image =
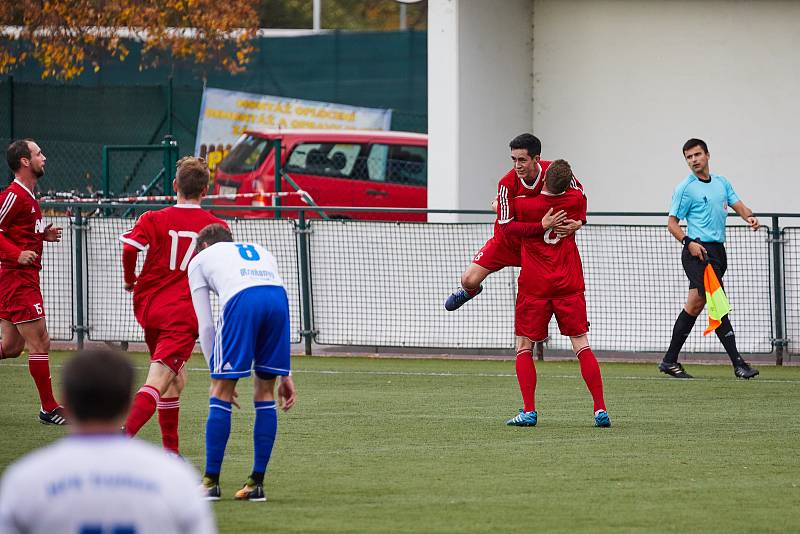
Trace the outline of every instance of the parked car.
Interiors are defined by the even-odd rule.
[[[244,133],[216,168],[213,193],[220,194],[275,192],[275,139],[281,140],[281,167],[319,206],[378,207],[402,207],[423,208],[427,207],[427,135],[407,132],[324,130],[252,130]],[[336,218],[426,221],[426,214],[398,213],[364,213],[325,210],[327,215]],[[260,205],[260,199],[242,198],[234,200],[214,200],[216,214],[243,216],[241,211],[219,209],[227,205]],[[281,204],[292,206],[306,204],[297,196],[281,197]],[[244,216],[274,217],[272,211],[245,211]],[[281,191],[292,191],[292,187],[285,180],[281,182]],[[286,212],[287,217],[296,217],[297,212]]]

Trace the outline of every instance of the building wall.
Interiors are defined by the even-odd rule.
[[[429,208],[486,209],[496,193],[497,180],[510,168],[508,141],[517,134],[530,129],[532,112],[531,15],[531,0],[505,0],[501,3],[482,0],[432,0],[429,5],[428,50],[433,51],[428,64],[429,92]],[[461,217],[461,221],[475,218]]]
[[[743,201],[758,211],[797,211],[800,191],[796,162],[799,142],[800,101],[796,96],[800,87],[800,2],[783,1],[731,2],[535,0],[534,5],[534,131],[543,138],[545,156],[567,157],[580,175],[586,178],[591,210],[667,211],[674,186],[689,173],[680,151],[684,141],[692,137],[703,138],[709,145],[712,171],[729,177]]]
[[[507,140],[521,130],[531,129],[542,139],[544,158],[566,157],[586,183],[590,210],[667,211],[674,186],[689,173],[679,148],[687,138],[700,137],[709,143],[712,171],[729,177],[743,200],[757,211],[796,211],[800,187],[795,162],[800,144],[800,100],[796,96],[800,87],[800,2],[773,0],[755,2],[709,1],[532,0],[499,3],[488,0],[431,0],[429,16],[429,107],[432,160],[437,172],[431,174],[430,205],[467,209],[484,208],[491,183],[507,165]],[[529,74],[517,55],[530,41],[532,20],[532,84],[525,85]],[[445,136],[457,135],[459,143],[438,155],[435,151]],[[449,43],[444,53],[455,54],[457,69],[442,64],[440,43]],[[445,5],[452,13],[446,25],[439,16]],[[445,112],[438,108],[450,98],[458,101]],[[532,98],[532,113],[526,121],[526,98]],[[441,68],[439,79],[448,83],[437,86],[434,72]],[[436,30],[453,32],[455,36],[433,35]]]

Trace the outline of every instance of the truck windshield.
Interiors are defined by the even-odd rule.
[[[272,140],[254,136],[249,134],[244,134],[235,144],[231,149],[229,153],[219,164],[219,169],[226,174],[239,174],[251,172],[259,168],[265,160],[272,149]]]

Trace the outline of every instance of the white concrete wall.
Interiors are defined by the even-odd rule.
[[[429,4],[429,128],[431,148],[429,206],[435,208],[484,209],[499,176],[509,167],[507,141],[519,132],[531,130],[543,140],[543,157],[569,159],[586,184],[591,210],[667,211],[674,186],[689,173],[679,149],[686,139],[699,136],[710,144],[712,171],[729,177],[743,200],[757,211],[799,211],[800,175],[796,162],[800,140],[800,2],[788,0],[734,1],[582,0],[431,0]]]
[[[505,0],[498,2],[483,0],[430,0],[429,7],[428,51],[429,89],[429,135],[430,151],[428,204],[430,208],[469,209],[488,209],[488,204],[496,193],[497,180],[510,168],[508,141],[516,135],[530,130],[532,113],[531,14],[532,4],[530,0]],[[453,220],[433,216],[431,220]],[[461,217],[460,220],[474,220],[474,217]]]
[[[544,157],[567,157],[587,186],[590,210],[667,211],[674,186],[689,173],[681,154],[682,143],[692,136],[708,141],[712,171],[728,177],[745,203],[757,211],[800,211],[800,172],[798,165],[800,138],[800,1],[684,1],[534,0],[534,132],[542,138]]]

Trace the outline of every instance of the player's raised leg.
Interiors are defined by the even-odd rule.
[[[445,303],[445,309],[449,311],[455,311],[480,293],[483,290],[482,283],[485,279],[492,271],[473,262],[467,268],[462,275],[460,287],[455,290],[447,299]]]
[[[65,425],[67,421],[63,409],[55,399],[53,394],[49,362],[50,340],[44,317],[36,320],[22,323],[15,325],[28,347],[29,351],[28,365],[30,373],[35,383],[41,402],[41,408],[38,419],[44,424]]]

